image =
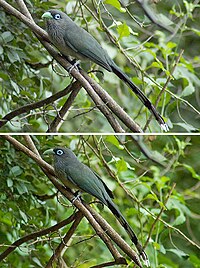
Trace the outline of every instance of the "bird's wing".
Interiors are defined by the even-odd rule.
[[[82,55],[84,57],[88,58],[92,61],[101,66],[109,71],[111,71],[111,69],[110,65],[112,61],[105,50],[104,50],[94,37],[88,33],[88,32],[76,25],[76,28],[72,27],[68,29],[65,32],[64,37],[63,37],[66,44],[68,46],[73,50],[78,53]]]
[[[94,196],[104,203],[105,205],[109,205],[108,204],[107,200],[109,200],[111,196],[111,192],[106,185],[100,178],[96,176],[90,168],[85,165],[82,164],[78,166],[72,166],[65,167],[65,171],[67,175],[68,180],[82,190]]]
[[[113,200],[114,196],[112,192],[101,178],[96,172],[92,170],[92,171],[95,175],[103,184],[106,190],[106,191],[111,198],[112,198]]]

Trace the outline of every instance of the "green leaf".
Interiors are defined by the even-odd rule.
[[[121,12],[125,12],[125,11],[121,6],[120,2],[117,0],[105,0],[105,4],[107,4],[111,5],[117,9]]]
[[[151,199],[157,201],[158,201],[158,197],[154,194],[149,194],[144,198],[147,199]]]
[[[160,250],[160,244],[155,242],[153,242],[153,245],[156,250]]]
[[[0,55],[2,55],[4,50],[3,49],[3,48],[0,44]]]
[[[119,160],[118,160],[116,164],[117,169],[118,173],[124,171],[128,170],[127,169],[127,164],[124,160],[123,158]]]
[[[24,183],[19,183],[18,185],[17,183],[17,187],[16,185],[19,194],[22,195],[25,193],[29,193],[28,192],[27,188]]]
[[[124,146],[120,144],[118,140],[115,136],[111,135],[107,135],[109,136],[106,136],[106,141],[116,146],[118,149],[123,150],[124,148]]]
[[[184,123],[177,123],[175,124],[186,130],[188,133],[194,131],[199,130],[190,124],[188,123],[186,123],[188,124]]]
[[[177,217],[176,218],[173,223],[172,225],[175,226],[183,224],[186,220],[186,218],[183,213],[179,213],[181,214]]]
[[[20,61],[20,58],[17,52],[13,50],[8,50],[7,53],[7,55],[11,63],[13,63],[17,61],[21,62]]]
[[[39,267],[44,267],[41,263],[39,259],[35,257],[33,257],[33,262]]]
[[[192,254],[191,254],[189,258],[191,263],[193,264],[195,268],[199,268],[200,266],[200,257],[199,259],[196,255]]]
[[[119,40],[123,38],[124,37],[128,37],[130,35],[130,31],[129,28],[125,22],[124,23],[119,25],[117,28],[117,29],[119,36],[118,40],[119,38]]]
[[[26,215],[23,211],[19,210],[19,212],[21,216],[25,223],[27,223],[28,219]]]
[[[189,85],[185,87],[185,88],[180,95],[180,97],[185,97],[190,95],[194,93],[195,92],[195,88],[191,82],[189,80]]]
[[[18,166],[13,166],[10,170],[10,174],[16,176],[18,176],[22,174],[23,170]]]
[[[3,39],[5,43],[7,43],[13,40],[14,38],[14,37],[11,32],[7,31],[5,33],[4,31],[1,35],[2,40]]]
[[[184,166],[191,174],[193,178],[200,180],[200,175],[196,173],[196,172],[192,166],[186,164],[182,164],[182,166]]]
[[[166,251],[172,252],[178,256],[179,258],[182,257],[187,258],[185,259],[189,258],[189,255],[182,251],[183,250],[175,249],[169,249]]]
[[[12,187],[13,185],[13,180],[9,178],[7,180],[7,185],[8,187]]]

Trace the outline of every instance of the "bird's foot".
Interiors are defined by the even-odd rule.
[[[74,61],[71,61],[72,66],[68,68],[69,75],[73,69],[76,68],[78,70],[82,69],[80,67],[80,60],[76,61],[77,60],[72,60]]]
[[[74,196],[71,201],[72,201],[72,204],[77,200],[81,202],[82,201],[81,196],[81,192],[80,191],[76,191],[74,194]]]

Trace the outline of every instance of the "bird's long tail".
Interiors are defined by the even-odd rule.
[[[165,122],[161,115],[158,113],[156,109],[150,101],[144,94],[130,79],[126,74],[121,71],[121,70],[117,65],[113,64],[111,67],[112,71],[122,80],[128,85],[131,89],[138,97],[142,102],[149,110],[154,116],[160,125],[160,126],[163,130],[167,132],[169,130],[168,126]]]
[[[135,245],[139,253],[139,254],[145,263],[147,267],[148,266],[150,265],[147,254],[145,252],[142,246],[138,240],[138,239],[131,227],[126,220],[117,207],[112,201],[111,199],[109,200],[107,200],[107,205],[108,207],[115,216],[126,231],[127,233],[131,239],[131,240]]]

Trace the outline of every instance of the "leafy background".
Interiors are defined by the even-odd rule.
[[[95,170],[114,193],[116,203],[135,231],[143,245],[154,226],[152,233],[146,249],[152,267],[158,267],[187,268],[200,267],[199,249],[200,233],[199,219],[200,195],[199,153],[200,143],[198,136],[135,136],[136,142],[129,136],[41,136],[32,136],[33,140],[42,156],[47,162],[52,163],[52,159],[43,155],[44,151],[57,145],[70,147],[76,154],[80,160]],[[25,235],[47,228],[68,217],[73,213],[74,209],[69,202],[60,195],[35,162],[21,152],[17,150],[1,135],[0,140],[0,175],[1,179],[0,192],[0,252],[4,251],[8,245]],[[64,254],[63,257],[68,267],[87,267],[111,260],[111,256],[104,244],[94,233],[87,221],[83,219]],[[1,263],[1,267],[44,267],[60,242],[62,237],[70,227],[66,226],[57,232],[31,240],[23,244],[13,252]],[[127,242],[131,244],[129,238],[109,210],[98,205],[92,205],[108,221]],[[24,136],[14,136],[17,140],[25,144]],[[89,202],[92,198],[84,193],[83,198]],[[141,145],[150,158],[141,153]],[[174,183],[177,184],[170,195]],[[158,221],[154,220],[162,212]],[[166,198],[170,194],[169,199],[165,205]]]
[[[34,1],[28,0],[26,3],[35,20],[43,28],[45,23],[41,20],[42,13],[52,7],[65,10],[79,25],[89,30],[97,39],[115,61],[148,96],[154,104],[158,95],[172,72],[173,66],[177,63],[175,70],[159,103],[158,109],[163,115],[170,127],[172,132],[186,132],[199,131],[199,116],[200,112],[199,105],[199,68],[200,64],[199,49],[200,22],[199,17],[199,1],[170,0],[166,1],[150,1],[148,5],[151,14],[161,23],[174,30],[174,35],[154,24],[144,15],[144,11],[136,2],[126,1],[121,1],[126,7],[121,6],[118,0],[94,1]],[[7,14],[0,7],[0,111],[1,117],[21,106],[43,99],[64,88],[70,83],[71,79],[59,66],[52,67],[52,61],[50,56],[30,30],[24,24],[14,17]],[[95,106],[84,90],[81,89],[59,131],[64,132],[108,132],[112,131],[106,120],[97,109],[91,109]],[[120,80],[113,75],[103,70],[104,76],[100,73],[91,73],[94,79],[103,86],[128,114],[142,126],[144,126],[149,116],[149,112],[143,107],[140,102]],[[53,104],[16,117],[1,130],[5,132],[21,132],[25,131],[34,132],[45,132],[64,102],[66,96]],[[148,131],[160,132],[160,128],[153,119]],[[82,63],[83,70],[99,69],[98,67],[88,63]],[[109,39],[110,34],[115,37],[113,44]],[[16,7],[16,1],[6,1]],[[106,24],[106,29],[102,27],[102,20]],[[97,3],[101,3],[98,7]]]

